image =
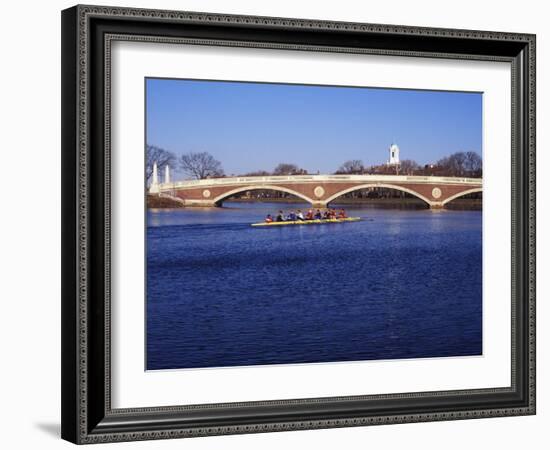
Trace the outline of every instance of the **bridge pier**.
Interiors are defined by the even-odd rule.
[[[433,202],[429,204],[430,209],[436,210],[445,208],[442,202],[436,202],[438,203]]]

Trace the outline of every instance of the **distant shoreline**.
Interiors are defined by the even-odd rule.
[[[422,200],[414,198],[342,198],[332,204],[337,205],[376,205],[388,207],[397,206],[408,206],[412,207],[417,205],[420,207],[425,206]],[[296,198],[242,198],[238,199],[234,198],[225,200],[224,203],[283,203],[302,204],[306,203],[304,200]],[[147,209],[179,209],[186,207],[178,202],[166,197],[147,196]],[[482,199],[457,199],[445,206],[446,209],[482,210]]]

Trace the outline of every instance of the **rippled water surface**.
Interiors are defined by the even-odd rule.
[[[253,228],[250,224],[261,220],[269,212],[300,207],[296,205],[227,203],[224,208],[164,210],[149,210],[147,217],[147,369],[187,368],[407,358],[480,355],[482,347],[482,211],[445,211],[382,209],[363,207],[348,209],[349,215],[363,217],[361,222],[312,226]]]

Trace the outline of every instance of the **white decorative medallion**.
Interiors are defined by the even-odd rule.
[[[314,194],[317,198],[321,198],[325,193],[324,187],[318,186],[314,188]]]
[[[210,190],[206,189],[204,190],[203,190],[202,194],[204,198],[208,198],[212,195],[211,194]]]
[[[440,198],[442,194],[442,192],[440,188],[436,187],[432,189],[432,197],[436,199]]]

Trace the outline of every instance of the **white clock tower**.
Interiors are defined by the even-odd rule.
[[[389,148],[389,159],[387,163],[389,165],[398,165],[400,164],[399,157],[399,148],[396,144],[392,143],[392,144]]]

